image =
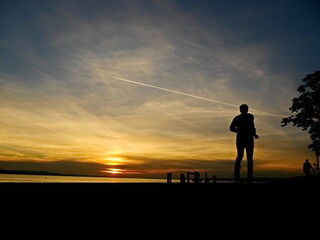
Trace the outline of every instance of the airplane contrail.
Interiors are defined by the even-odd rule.
[[[216,100],[195,95],[182,92],[174,90],[161,87],[144,83],[139,82],[122,78],[116,77],[112,77],[112,78],[117,80],[134,84],[152,88],[177,94],[194,98],[198,99],[212,102],[225,105],[228,106],[239,108],[239,106],[237,105]],[[269,113],[251,108],[250,108],[251,110],[262,114],[276,116],[281,116],[283,115]]]
[[[239,108],[239,106],[232,104],[219,101],[203,97],[190,94],[174,90],[161,87],[153,85],[143,83],[126,79],[115,77],[111,77],[114,79],[118,80],[135,84],[144,86],[161,90],[173,93],[190,97],[207,101],[213,102],[230,106]]]

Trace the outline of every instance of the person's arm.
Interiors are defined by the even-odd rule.
[[[253,136],[257,139],[260,137],[256,134],[256,130],[254,122],[254,116],[253,119]],[[253,115],[252,114],[252,116],[253,116]]]
[[[230,128],[230,131],[237,133],[237,123],[236,118],[234,118],[231,124],[229,130]]]

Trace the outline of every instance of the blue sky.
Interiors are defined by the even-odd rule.
[[[313,154],[306,147],[309,143],[308,135],[292,127],[280,128],[281,119],[288,116],[292,98],[297,96],[296,90],[304,76],[319,69],[320,56],[319,1],[160,1],[153,0],[128,1],[0,1],[0,127],[0,168],[23,168],[53,170],[66,173],[109,174],[112,168],[124,174],[141,174],[145,176],[196,169],[207,171],[223,176],[230,176],[235,155],[234,135],[227,130],[233,117],[238,114],[238,108],[201,100],[113,79],[117,77],[207,98],[237,106],[246,102],[255,116],[256,126],[261,137],[256,143],[256,174],[284,176],[300,174],[302,163],[306,157],[313,161]]]

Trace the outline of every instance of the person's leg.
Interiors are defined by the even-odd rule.
[[[234,171],[234,178],[239,179],[240,177],[241,162],[243,158],[244,152],[244,148],[242,147],[243,146],[237,145],[237,157],[235,162]]]
[[[253,155],[254,149],[253,145],[246,147],[247,164],[247,175],[248,179],[250,179],[251,180],[253,176]]]

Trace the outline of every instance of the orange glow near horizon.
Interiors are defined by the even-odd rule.
[[[109,174],[116,176],[116,175],[120,176],[121,174],[121,176],[138,175],[145,173],[147,173],[147,171],[142,171],[142,172],[140,171],[124,169],[116,168],[107,168],[106,170],[102,170],[101,172]],[[153,173],[158,173],[158,174],[161,172],[156,171]]]
[[[108,157],[103,160],[107,161],[107,164],[110,165],[116,166],[117,165],[121,163],[123,163],[126,161],[121,157]]]

